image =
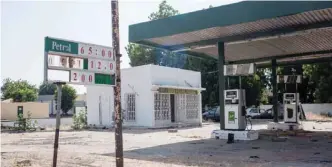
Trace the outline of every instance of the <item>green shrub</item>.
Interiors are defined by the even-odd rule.
[[[73,129],[75,129],[76,130],[85,128],[87,125],[87,113],[86,109],[83,109],[79,112],[74,114],[73,117]]]
[[[25,130],[23,131],[30,130],[34,130],[32,131],[36,130],[37,121],[36,120],[34,121],[31,120],[31,113],[32,112],[28,111],[27,118],[24,118],[23,114],[19,114],[18,117],[18,121],[17,119],[18,124],[18,128],[17,126],[16,130]]]

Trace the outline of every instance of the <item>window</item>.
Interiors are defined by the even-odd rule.
[[[199,110],[199,96],[197,95],[193,95],[187,94],[186,97],[186,118],[189,119],[196,119],[198,118]]]
[[[254,109],[251,109],[250,113],[259,113],[257,108],[252,108]]]
[[[126,112],[125,117],[127,121],[135,121],[136,115],[135,109],[136,111],[136,106],[135,97],[136,97],[134,93],[127,93],[126,95],[125,93],[126,103],[125,101],[126,105]]]
[[[210,109],[209,112],[210,115],[214,115],[217,111],[218,113],[217,108],[219,107],[214,107]]]
[[[155,120],[170,120],[170,95],[168,94],[163,94],[155,93],[154,96],[154,104]]]
[[[216,110],[216,114],[220,114],[220,107],[217,107]]]

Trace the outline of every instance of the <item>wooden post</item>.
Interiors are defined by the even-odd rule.
[[[112,40],[115,56],[116,54],[116,86],[114,87],[115,101],[115,145],[116,163],[116,167],[123,167],[123,147],[122,130],[122,126],[121,105],[121,81],[120,64],[120,60],[121,56],[120,52],[119,33],[119,19],[118,4],[118,0],[112,0],[111,2],[112,16]]]
[[[56,125],[55,136],[54,145],[53,162],[53,167],[56,167],[57,165],[57,160],[58,148],[59,138],[60,122],[61,101],[62,91],[62,85],[63,85],[66,83],[58,82],[54,84],[58,85],[57,86],[57,96],[56,119]]]

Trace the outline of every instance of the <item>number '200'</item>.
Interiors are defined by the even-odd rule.
[[[73,81],[77,81],[80,80],[80,82],[85,82],[86,80],[86,76],[87,75],[83,74],[79,77],[77,73],[75,73],[77,72],[73,73]],[[93,81],[93,75],[91,74],[89,74],[87,79],[89,79],[86,81],[91,82]]]

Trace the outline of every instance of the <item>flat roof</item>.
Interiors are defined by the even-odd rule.
[[[203,57],[218,58],[218,54],[217,41],[225,42],[225,60],[228,64],[256,62],[265,62],[272,59],[282,59],[283,62],[305,60],[315,60],[323,58],[331,61],[332,55],[332,16],[332,1],[246,1],[237,3],[211,8],[152,21],[131,25],[129,27],[129,42],[131,42],[164,49],[180,53]]]

